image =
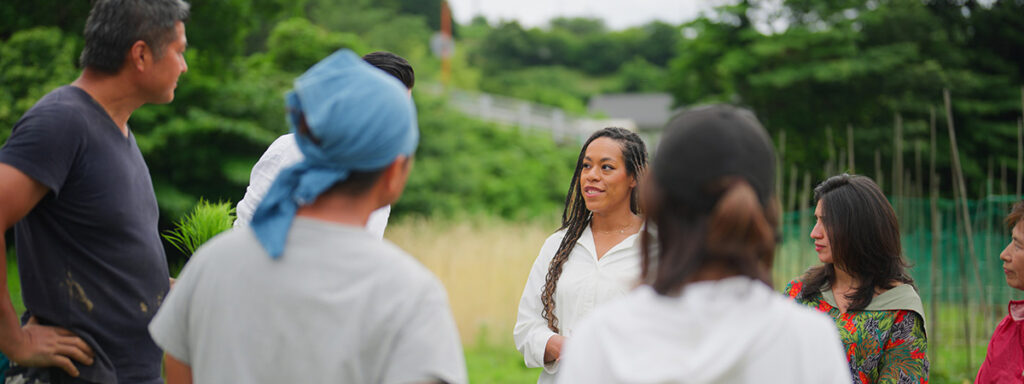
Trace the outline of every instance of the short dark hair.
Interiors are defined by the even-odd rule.
[[[908,266],[902,256],[900,235],[897,217],[891,205],[877,184],[866,176],[843,174],[828,178],[814,189],[814,201],[822,203],[822,223],[825,228],[834,262],[810,269],[803,279],[804,286],[798,297],[807,297],[834,283],[836,266],[848,273],[856,282],[856,288],[853,294],[848,296],[850,303],[849,310],[861,310],[870,303],[877,289],[890,289],[897,282],[913,285],[913,280],[906,271]]]
[[[378,51],[367,54],[363,56],[363,60],[377,68],[386,72],[401,81],[407,89],[411,90],[414,86],[415,82],[414,70],[407,60],[393,53],[384,51]]]
[[[175,24],[179,21],[186,22],[189,16],[190,5],[182,0],[97,0],[91,10],[84,30],[85,44],[80,57],[80,63],[83,68],[91,68],[105,73],[114,74],[120,71],[124,63],[126,53],[136,41],[142,40],[150,46],[157,61],[161,58],[165,46],[172,41]]]

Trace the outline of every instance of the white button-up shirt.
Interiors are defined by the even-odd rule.
[[[561,334],[570,339],[579,321],[593,311],[595,307],[622,296],[638,284],[640,271],[640,252],[639,234],[631,235],[613,247],[598,260],[592,231],[588,226],[581,235],[565,263],[555,291],[555,310]],[[529,275],[519,306],[517,320],[513,335],[517,349],[523,354],[527,367],[545,367],[537,383],[553,383],[558,369],[557,363],[544,365],[544,353],[548,339],[555,334],[547,327],[547,322],[541,315],[543,307],[541,299],[549,266],[566,232],[562,230],[550,236],[543,245]]]
[[[236,210],[237,218],[233,226],[248,226],[256,209],[270,188],[277,176],[283,169],[299,163],[304,159],[293,134],[289,133],[281,136],[273,142],[251,170],[250,183],[242,200],[237,203]],[[390,215],[390,204],[372,212],[366,225],[366,229],[378,239],[382,239]]]

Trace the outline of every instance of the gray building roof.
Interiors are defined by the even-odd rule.
[[[672,109],[673,97],[667,93],[633,93],[631,94],[606,94],[592,97],[588,105],[588,111],[593,114],[603,114],[610,118],[621,119],[629,119],[634,121],[639,130],[661,130],[674,113]]]

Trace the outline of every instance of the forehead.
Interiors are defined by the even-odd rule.
[[[183,44],[187,42],[185,31],[185,27],[183,21],[177,21],[174,26],[173,30],[174,36],[174,40],[172,40],[172,43],[176,43]]]
[[[1012,230],[1012,236],[1017,239],[1020,240],[1024,240],[1024,220],[1022,220],[1017,222],[1014,226]]]
[[[819,200],[816,205],[814,213],[817,216],[821,216],[823,213],[823,200]]]
[[[617,141],[613,139],[605,137],[601,137],[592,141],[588,146],[585,153],[585,157],[595,161],[607,158],[614,160],[621,161],[623,156],[622,151],[621,144]]]

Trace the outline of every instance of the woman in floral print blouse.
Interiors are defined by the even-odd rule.
[[[830,178],[815,188],[817,222],[810,234],[822,265],[811,268],[806,274],[788,284],[784,292],[800,303],[821,311],[834,319],[846,351],[853,381],[859,383],[927,383],[929,367],[923,307],[902,255],[897,219],[891,205],[874,181],[864,176],[843,174]]]

